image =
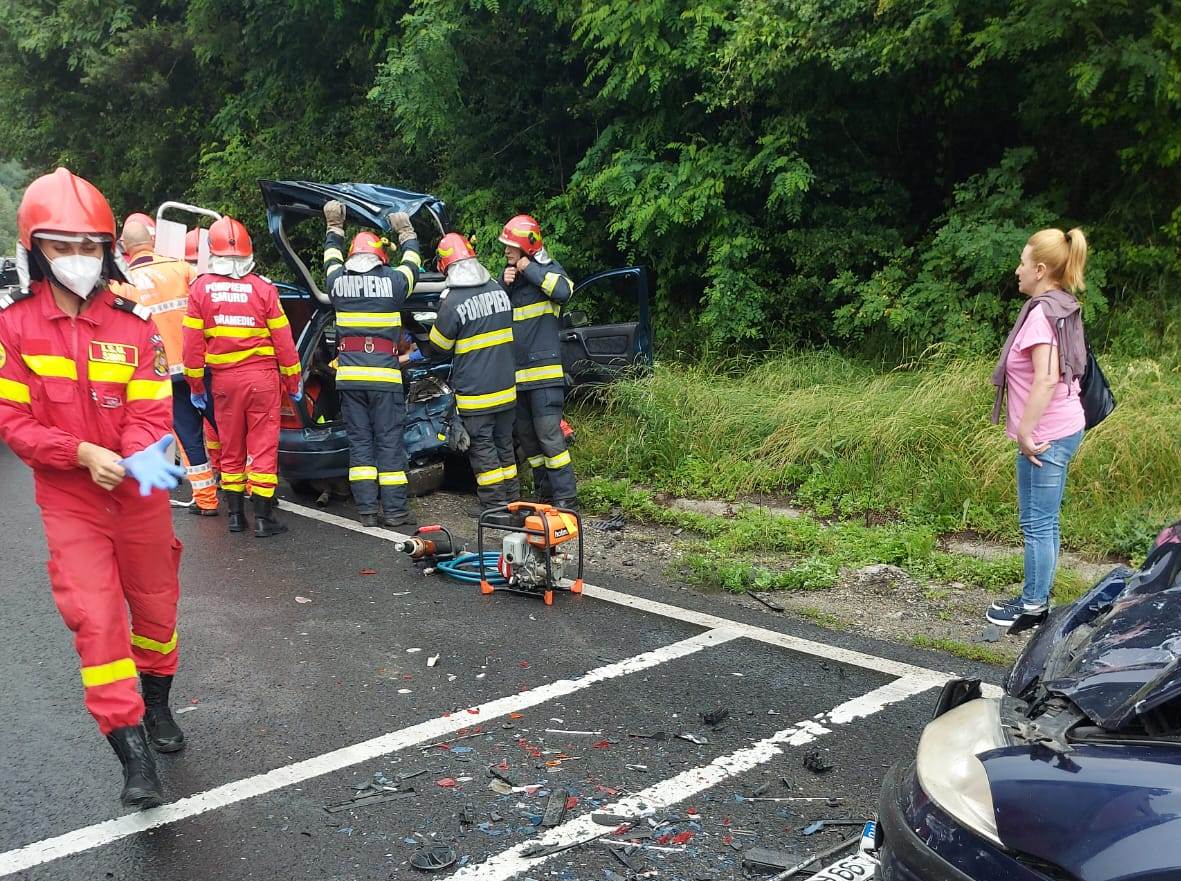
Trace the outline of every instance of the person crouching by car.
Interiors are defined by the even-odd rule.
[[[421,264],[417,240],[407,213],[394,211],[387,218],[403,250],[401,262],[391,268],[383,240],[373,232],[363,231],[354,236],[346,260],[343,253],[345,205],[335,200],[326,203],[323,210],[327,225],[324,258],[327,288],[336,312],[338,362],[336,384],[350,445],[350,485],[361,523],[365,526],[400,526],[411,522],[407,496],[407,457],[403,435],[405,407],[398,350],[402,332],[401,309],[413,290]]]
[[[484,511],[520,500],[513,434],[515,405],[517,399],[513,342],[513,310],[508,295],[478,260],[469,242],[459,233],[448,233],[437,247],[437,269],[447,275],[447,288],[441,295],[437,317],[428,337],[429,345],[444,357],[452,357],[451,383],[455,391],[457,410],[470,437],[469,457],[476,479],[480,510]]]
[[[993,604],[986,613],[987,621],[1008,628],[1023,615],[1039,615],[1047,610],[1059,552],[1060,540],[1060,513],[1069,464],[1083,438],[1085,423],[1079,384],[1086,367],[1086,346],[1080,305],[1072,292],[1085,290],[1084,273],[1088,245],[1081,230],[1044,229],[1032,235],[1023,249],[1016,273],[1020,292],[1028,298],[1009,334],[991,379],[997,390],[992,420],[998,423],[1002,401],[1007,395],[1006,434],[1017,443],[1016,468],[1019,512],[1024,541],[1024,591],[1018,596]]]

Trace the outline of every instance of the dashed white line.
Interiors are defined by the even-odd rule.
[[[606,681],[648,669],[739,638],[738,632],[717,629],[591,670],[576,679],[563,679],[471,708],[474,712],[462,710],[365,741],[221,786],[162,807],[101,822],[0,854],[0,878],[110,843],[126,837],[218,809],[419,744],[439,740],[459,730],[569,695]]]
[[[831,732],[832,728],[874,715],[886,708],[943,683],[945,677],[909,676],[889,683],[840,705],[811,719],[801,721],[749,746],[715,759],[706,765],[685,771],[603,808],[601,812],[624,815],[644,815],[667,808],[781,756],[786,749],[806,745]],[[482,863],[465,866],[450,877],[454,880],[505,881],[537,867],[553,856],[525,857],[524,852],[536,846],[567,846],[602,835],[607,830],[593,823],[590,814],[585,814],[558,826],[549,832],[490,857]]]

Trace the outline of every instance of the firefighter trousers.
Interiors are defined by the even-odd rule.
[[[219,440],[221,444],[220,470],[222,492],[244,493],[249,485],[251,494],[266,498],[273,497],[277,484],[277,460],[280,420],[281,392],[280,376],[274,366],[239,366],[218,372],[213,392]]]
[[[561,425],[565,395],[562,387],[549,387],[531,390],[518,390],[516,421],[517,437],[532,472],[535,492],[539,499],[549,500],[561,506],[570,507],[576,503],[576,482],[570,454]]]
[[[48,479],[37,477],[37,498],[42,514],[49,552],[48,568],[53,598],[67,627],[73,632],[80,661],[86,706],[104,735],[118,728],[140,724],[145,708],[137,686],[137,672],[167,677],[176,673],[178,660],[176,620],[179,591],[178,573],[182,547],[173,530],[168,493],[155,490],[148,498],[139,497],[135,482],[129,479],[110,493],[91,483],[88,472],[78,471]]]
[[[216,429],[212,404],[204,411],[199,410],[191,403],[189,387],[183,376],[175,376],[172,381],[173,429],[179,444],[182,460],[185,464],[187,478],[190,483],[195,504],[202,509],[217,509],[216,486],[212,468],[205,446],[204,425],[206,421]],[[211,374],[206,370],[205,384],[208,393],[211,388]]]
[[[519,500],[520,494],[513,438],[514,410],[509,409],[496,413],[462,416],[464,427],[470,436],[469,459],[476,477],[477,493],[481,508],[485,510]]]
[[[387,516],[407,512],[407,457],[403,435],[405,407],[400,394],[392,391],[358,390],[340,390],[341,412],[346,424],[350,450],[349,481],[358,514],[376,514],[379,506]]]

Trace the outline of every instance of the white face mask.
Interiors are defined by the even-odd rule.
[[[83,255],[71,255],[50,260],[50,267],[56,280],[71,291],[84,300],[92,294],[102,277],[104,265],[102,259]]]
[[[239,257],[210,255],[208,265],[208,269],[211,274],[227,276],[234,278],[241,278],[249,274],[254,269],[254,262],[253,257]]]

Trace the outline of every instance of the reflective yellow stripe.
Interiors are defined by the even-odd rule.
[[[337,327],[345,327],[354,328],[358,327],[387,328],[401,326],[401,312],[347,312],[339,311],[336,316]]]
[[[415,271],[406,266],[401,264],[394,268],[402,274],[403,274],[407,281],[410,290],[412,291],[415,283]]]
[[[137,678],[137,672],[134,662],[130,657],[100,665],[81,667],[81,676],[84,687],[89,688],[113,683],[119,681]]]
[[[368,481],[377,480],[378,476],[377,468],[374,466],[357,466],[349,468],[349,481]]]
[[[274,330],[289,326],[289,321],[286,315],[280,315],[279,317],[267,319],[266,324],[267,328]]]
[[[465,410],[482,409],[516,401],[516,386],[496,392],[480,395],[464,395],[456,394],[456,398],[458,409]]]
[[[556,379],[562,379],[564,375],[564,370],[563,366],[559,364],[532,368],[528,368],[516,371],[515,379],[518,384],[523,384],[529,382]]]
[[[548,295],[552,294],[558,282],[564,278],[559,273],[547,272],[544,277],[540,286],[541,290]]]
[[[556,316],[560,316],[561,308],[556,304],[547,300],[521,307],[515,308],[513,312],[514,321],[523,321],[549,314]]]
[[[454,349],[455,354],[459,354],[513,342],[512,328],[510,327],[475,335],[471,337],[463,338],[456,341]]]
[[[253,484],[277,484],[277,475],[272,473],[249,472],[247,475],[248,480]]]
[[[331,262],[343,262],[343,252],[338,248],[326,248],[324,254],[324,261],[325,265]]]
[[[204,368],[191,368],[185,367],[183,372],[185,376],[201,379],[204,379]]]
[[[12,380],[0,378],[0,400],[6,400],[26,404],[30,403],[30,391],[28,385]]]
[[[453,348],[455,341],[446,337],[438,330],[437,326],[432,326],[429,336],[430,342],[442,350],[449,351]]]
[[[77,380],[78,376],[75,363],[71,359],[54,355],[21,355],[25,363],[36,375],[43,377],[56,377]]]
[[[408,479],[405,472],[401,471],[397,472],[383,472],[378,475],[378,481],[380,486],[389,486],[404,485],[408,484]]]
[[[267,328],[256,327],[216,326],[204,329],[204,337],[209,338],[219,337],[238,338],[246,338],[255,337],[262,341],[266,341],[271,337]]]
[[[247,359],[253,356],[274,356],[275,352],[273,346],[260,346],[245,350],[222,354],[206,354],[206,360],[208,364],[228,364],[237,363]]]
[[[504,469],[499,468],[476,474],[477,485],[481,486],[487,486],[494,485],[501,482],[505,479]]]
[[[105,362],[89,361],[87,367],[89,381],[117,383],[125,385],[130,381],[136,370],[136,365],[130,364],[120,364]]]
[[[422,259],[419,253],[413,250],[405,250],[402,256],[403,261],[408,261],[414,263],[417,267],[421,268],[422,264]]]
[[[204,328],[203,318],[186,315],[182,321],[184,327],[200,330]]]
[[[133,646],[162,654],[169,654],[176,649],[178,642],[178,634],[175,629],[168,643],[163,643],[146,637],[140,636],[132,632],[131,637],[131,642]]]
[[[518,475],[517,466],[514,464],[503,469],[504,479],[515,479]]]
[[[221,475],[221,486],[223,490],[230,491],[240,492],[244,489],[246,481],[246,475],[243,473],[226,473],[224,471]]]
[[[554,457],[545,457],[545,464],[548,469],[559,469],[571,463],[571,456],[569,450],[567,450]]]
[[[132,380],[126,384],[126,402],[145,400],[164,400],[172,397],[172,380]]]
[[[207,449],[212,450],[221,450],[221,445],[219,441],[211,440],[206,440],[206,445]]]
[[[288,366],[280,365],[279,369],[281,374],[288,376],[299,374],[301,371],[301,365],[298,363]]]
[[[545,461],[545,457],[541,455],[528,457],[528,461],[529,465],[534,468],[542,467]]]
[[[273,497],[276,491],[276,487],[264,485],[255,485],[252,489],[252,494],[259,497],[268,498]]]
[[[361,366],[341,365],[337,371],[337,382],[348,381],[367,381],[397,384],[403,383],[400,369],[396,368],[365,367]]]

